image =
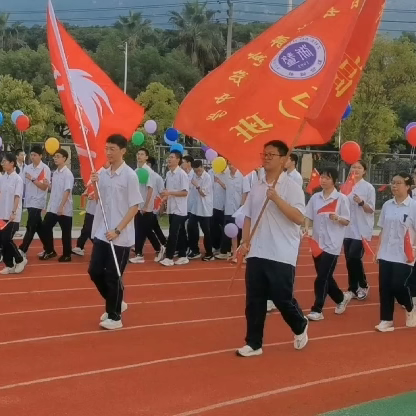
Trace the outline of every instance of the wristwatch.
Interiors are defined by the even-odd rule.
[[[117,235],[120,235],[121,233],[121,231],[116,228],[114,230]]]

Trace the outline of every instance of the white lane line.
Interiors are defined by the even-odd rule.
[[[235,347],[226,349],[211,351],[203,353],[192,354],[150,361],[115,367],[106,368],[84,372],[75,373],[52,377],[37,379],[23,382],[0,386],[0,390],[9,390],[14,388],[42,384],[62,380],[66,380],[76,378],[112,372],[134,369],[142,367],[146,367],[157,364],[161,364],[180,361],[197,358],[211,356],[226,353],[235,352]],[[364,331],[331,335],[312,338],[309,338],[311,342],[331,339],[372,334],[377,334],[374,330],[372,331]],[[267,344],[263,345],[266,347],[275,347],[293,344],[293,340]],[[412,363],[399,366],[386,367],[388,368],[395,369],[408,367],[416,365],[416,363]],[[382,369],[377,370],[369,370],[375,372],[380,371],[381,373]],[[404,327],[396,328],[397,329],[405,329]],[[363,374],[367,372],[363,372],[361,373],[354,373],[357,374]],[[185,413],[191,415],[196,413]],[[319,380],[311,383],[317,383]],[[243,398],[236,400],[245,400]],[[218,404],[213,406],[218,406],[222,404]],[[185,416],[184,412],[181,416]],[[346,376],[338,376],[341,377],[348,377]],[[231,402],[234,404],[235,400]],[[201,408],[209,410],[208,408]],[[197,410],[192,411],[197,412]]]

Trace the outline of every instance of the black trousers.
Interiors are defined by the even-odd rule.
[[[116,320],[121,320],[121,305],[123,298],[124,290],[122,280],[118,276],[116,267],[110,244],[98,239],[94,239],[93,244],[93,248],[88,272],[99,292],[106,302],[106,310],[109,319]],[[129,247],[114,246],[117,259],[121,273],[123,276],[129,257]]]
[[[359,240],[346,238],[344,241],[344,251],[346,260],[346,264],[348,273],[348,282],[349,284],[348,291],[353,292],[356,296],[358,288],[368,288],[368,285],[365,273],[363,264],[362,259],[364,255],[364,249],[363,245],[362,240]]]
[[[311,309],[314,312],[321,313],[323,309],[327,295],[337,304],[341,303],[343,301],[344,297],[343,293],[338,286],[333,276],[334,271],[336,267],[338,256],[323,252],[320,256],[314,258],[314,262],[317,275],[314,284],[315,302]]]
[[[86,212],[83,225],[79,238],[77,240],[77,247],[84,250],[84,246],[89,238],[92,242],[91,236],[92,232],[92,228],[94,219],[94,215]]]
[[[205,252],[207,256],[213,256],[212,247],[212,243],[210,229],[210,221],[211,217],[207,217],[197,216],[191,213],[188,222],[188,239],[189,247],[193,253],[199,253],[199,226],[200,226],[204,235],[204,244]]]
[[[147,237],[148,238],[153,248],[156,252],[159,252],[161,248],[161,245],[153,230],[154,222],[154,216],[153,212],[138,212],[135,217],[135,251],[136,255],[142,255],[145,242]]]
[[[47,212],[43,220],[42,225],[42,229],[40,237],[45,253],[51,253],[55,251],[54,248],[53,229],[56,224],[59,223],[62,233],[63,255],[66,256],[71,256],[72,244],[71,238],[72,224],[72,217],[67,216],[63,215],[59,216],[56,214],[49,212]]]
[[[9,222],[5,228],[0,231],[0,238],[2,249],[3,261],[7,268],[14,268],[14,262],[17,264],[22,262],[23,258],[13,240],[13,236],[19,229],[19,223],[15,222]],[[6,222],[9,220],[3,220]]]
[[[214,250],[219,250],[221,246],[221,241],[223,232],[224,224],[224,211],[222,210],[213,209],[213,215],[211,218],[210,226],[212,243]]]
[[[231,238],[227,237],[223,230],[222,236],[220,252],[223,254],[227,254],[227,253],[231,252],[232,246],[232,242]],[[230,215],[224,215],[224,229],[227,224],[231,223],[235,223],[235,218]],[[237,239],[239,245],[242,237],[242,231],[240,228],[238,234]]]
[[[160,226],[157,215],[155,213],[153,216],[153,222],[152,229],[159,241],[161,245],[166,246],[167,242],[167,240]]]
[[[245,340],[247,344],[254,349],[262,348],[264,325],[267,312],[267,300],[271,298],[277,308],[281,313],[284,320],[290,327],[294,334],[299,335],[303,332],[307,324],[307,320],[293,295],[295,272],[295,268],[291,265],[260,258],[248,258],[245,278],[246,284],[246,306],[245,311],[247,326],[247,332]]]
[[[166,251],[166,258],[173,259],[176,249],[178,252],[179,257],[186,257],[187,245],[187,238],[185,228],[186,216],[181,216],[174,214],[169,214],[169,235],[167,240]]]
[[[391,261],[379,260],[379,283],[380,305],[380,319],[386,321],[392,321],[394,313],[394,303],[396,299],[399,304],[404,306],[409,313],[413,309],[413,303],[408,284],[412,271],[412,266],[407,264],[390,262]]]
[[[42,215],[41,217],[42,210],[35,208],[27,208],[28,214],[26,230],[22,243],[19,248],[26,254],[29,248],[29,247],[33,240],[35,234],[37,233],[40,237],[42,230]]]

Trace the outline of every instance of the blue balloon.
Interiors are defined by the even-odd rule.
[[[171,153],[173,151],[178,151],[183,154],[184,150],[184,149],[183,145],[179,144],[180,143],[176,143],[172,145],[170,149]]]
[[[20,110],[16,110],[12,113],[11,118],[12,121],[15,125],[17,118],[20,116],[25,114]]]
[[[3,123],[4,119],[3,113],[1,112],[0,112],[0,127]]]
[[[164,139],[165,143],[169,145],[170,146],[171,146],[177,143],[176,141],[171,141],[167,139],[166,135],[164,135]]]
[[[166,131],[166,138],[171,141],[177,141],[179,137],[179,133],[176,129],[172,128],[168,128]]]
[[[350,116],[352,112],[352,108],[351,104],[349,104],[342,118],[342,120],[346,120]]]

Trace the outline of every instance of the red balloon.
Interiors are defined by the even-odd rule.
[[[348,141],[343,144],[340,150],[341,157],[343,161],[344,161],[348,164],[351,165],[357,162],[361,157],[361,149],[359,144],[353,141]]]
[[[416,145],[416,126],[413,127],[408,130],[408,131],[406,136],[407,140],[411,146],[412,145],[414,148]]]
[[[17,119],[16,122],[16,126],[19,131],[23,132],[27,130],[30,126],[30,120],[28,116],[24,115],[20,115]]]

